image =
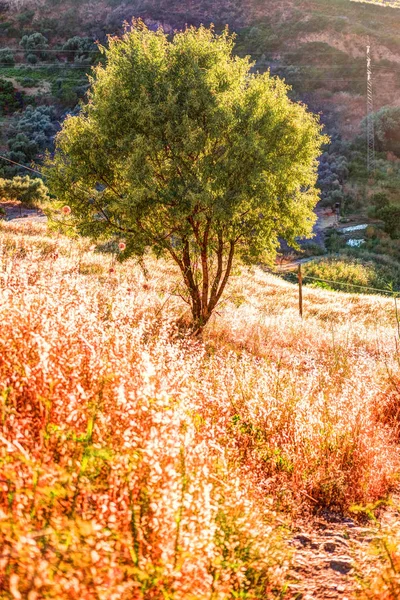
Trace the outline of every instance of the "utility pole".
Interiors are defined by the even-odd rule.
[[[298,274],[299,294],[299,314],[302,319],[303,317],[303,292],[302,288],[303,284],[303,279],[302,274],[301,263],[299,263],[298,266]]]
[[[367,50],[367,168],[369,173],[373,172],[375,161],[375,137],[373,113],[373,93],[372,76],[371,55],[369,38],[368,37]]]

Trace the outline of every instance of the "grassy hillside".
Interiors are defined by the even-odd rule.
[[[173,324],[186,309],[177,295],[177,275],[171,265],[148,258],[141,267],[133,262],[117,265],[111,255],[101,255],[85,243],[49,234],[42,224],[15,225],[4,223],[0,235],[0,411],[0,476],[1,598],[206,599],[296,597],[290,590],[291,532],[301,514],[322,514],[328,510],[353,515],[352,506],[371,506],[396,489],[400,465],[398,441],[398,391],[399,381],[398,326],[393,300],[305,289],[305,320],[297,316],[297,287],[259,271],[237,270],[226,299],[200,342],[185,337]],[[362,574],[364,596],[375,585],[372,597],[392,598],[382,578],[371,583],[372,573]],[[397,582],[389,563],[388,571],[392,588]],[[394,547],[391,559],[398,560]]]

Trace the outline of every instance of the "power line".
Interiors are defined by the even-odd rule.
[[[40,172],[27,166],[12,160],[2,155],[0,155],[0,159],[2,159],[8,162],[23,168],[32,172],[40,175],[43,176]]]
[[[81,55],[92,54],[101,54],[100,50],[74,50],[52,49],[46,49],[34,48],[29,50],[19,49],[10,49],[13,54],[26,54],[32,52],[32,53],[36,52],[41,54],[46,53],[56,53],[61,54],[72,53]]]
[[[58,67],[75,68],[82,68],[86,69],[96,65],[83,65],[72,63],[48,63],[29,65],[31,64],[21,64],[16,66],[12,66],[5,62],[0,62],[0,65],[10,70],[29,70],[35,68],[42,69],[44,70],[49,67],[53,67],[58,66]]]
[[[348,77],[336,78],[323,78],[316,76],[315,78],[313,77],[301,74],[289,74],[285,76],[291,79],[301,78],[302,80],[307,79],[311,81],[333,81],[338,82],[361,81],[365,81],[365,78],[352,78]],[[56,63],[51,64],[39,65],[32,65],[26,66],[27,70],[32,69],[42,69],[44,70],[48,67],[65,67],[66,70],[71,69],[90,69],[93,65],[71,65]],[[5,63],[0,63],[0,68],[3,68],[7,70],[11,68]],[[285,77],[284,73],[281,77]]]
[[[319,282],[326,283],[334,285],[339,285],[361,289],[380,292],[387,294],[397,295],[400,294],[400,291],[392,291],[392,290],[376,288],[367,286],[363,286],[356,284],[331,280],[327,280],[310,276],[305,274],[302,279],[308,279]]]

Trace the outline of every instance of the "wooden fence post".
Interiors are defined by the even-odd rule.
[[[299,264],[298,267],[298,273],[299,293],[299,313],[301,318],[303,318],[303,303],[302,284],[303,280],[302,279],[302,275],[301,264]]]

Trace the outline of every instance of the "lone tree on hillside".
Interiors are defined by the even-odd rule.
[[[57,199],[56,206],[68,205],[71,209],[69,218],[79,233],[97,239],[118,239],[127,244],[120,259],[141,255],[150,247],[157,255],[170,255],[180,269],[191,309],[194,327],[199,330],[207,323],[224,290],[236,257],[255,262],[274,255],[279,235],[293,244],[296,237],[310,234],[314,220],[313,209],[319,196],[316,189],[317,159],[324,139],[317,117],[307,112],[305,106],[288,100],[286,84],[268,74],[252,74],[249,59],[233,56],[233,37],[226,31],[219,36],[210,28],[191,28],[175,34],[171,41],[162,30],[151,32],[140,22],[134,22],[121,38],[109,38],[109,49],[102,48],[107,63],[96,67],[91,82],[88,102],[79,115],[68,117],[56,139],[56,157],[47,164],[46,173],[50,190]]]

